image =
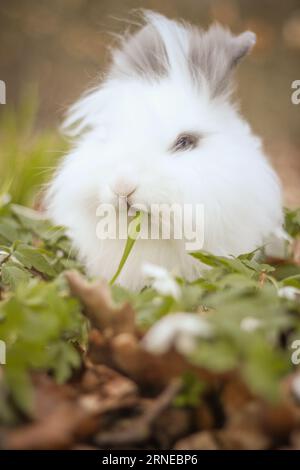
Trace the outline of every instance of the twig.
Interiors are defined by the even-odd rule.
[[[134,419],[130,420],[126,426],[120,426],[116,429],[109,432],[100,433],[96,436],[95,441],[99,446],[115,445],[126,445],[143,442],[151,436],[152,430],[152,425],[165,409],[167,409],[182,387],[182,381],[179,379],[174,379],[155,401],[149,405],[144,414]]]

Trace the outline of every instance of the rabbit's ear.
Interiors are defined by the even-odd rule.
[[[137,75],[146,78],[155,78],[163,76],[167,74],[168,66],[168,59],[164,43],[155,27],[150,22],[142,27],[139,31],[129,37],[125,35],[122,41],[120,48],[114,51],[113,56],[113,64],[112,73],[116,75],[127,76]]]
[[[233,35],[232,40],[231,63],[232,67],[238,64],[241,59],[251,51],[256,42],[256,34],[250,31],[245,31],[245,32],[235,37]]]
[[[190,62],[194,76],[205,76],[211,90],[212,96],[215,96],[226,93],[230,90],[230,84],[231,72],[244,56],[249,53],[256,41],[256,35],[249,30],[237,36],[232,35],[230,31],[215,23],[209,30],[204,33],[196,28],[191,30],[190,47]]]

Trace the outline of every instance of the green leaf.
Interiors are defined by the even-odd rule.
[[[17,258],[24,266],[28,268],[32,268],[36,269],[39,273],[45,274],[51,277],[56,275],[56,271],[55,270],[46,257],[42,250],[26,245],[20,243],[14,253],[15,258]]]
[[[59,383],[63,383],[68,380],[71,376],[74,369],[79,367],[81,360],[79,354],[71,343],[63,341],[57,343],[51,347],[50,354],[52,358],[53,364],[53,369],[56,380]]]
[[[15,225],[12,220],[9,220],[2,218],[2,220],[0,223],[0,235],[9,242],[13,243],[14,241],[18,239],[18,231]]]
[[[247,259],[243,262],[240,258],[233,258],[220,257],[204,252],[194,252],[190,255],[192,256],[200,261],[205,264],[212,267],[223,267],[232,272],[236,272],[244,274],[250,276],[252,275],[252,271],[247,267],[246,263],[250,263]]]
[[[289,357],[285,354],[278,350],[273,349],[266,341],[265,339],[257,338],[250,342],[247,356],[247,360],[243,365],[241,369],[242,374],[246,382],[254,392],[271,401],[276,401],[279,397],[280,380],[291,370],[291,365]]]
[[[281,284],[284,286],[290,286],[294,287],[298,289],[300,289],[300,274],[292,276],[286,278],[281,281]]]
[[[300,235],[300,209],[292,210],[286,209],[285,212],[285,229],[288,233],[290,236],[295,238]]]
[[[234,369],[238,366],[239,359],[237,351],[233,343],[230,342],[225,339],[221,339],[215,342],[209,342],[201,341],[196,349],[190,358],[193,363],[213,371],[218,372],[225,372],[230,371]]]
[[[5,376],[8,385],[12,393],[12,397],[14,402],[19,410],[28,415],[32,414],[33,406],[33,388],[29,377],[26,370],[22,369],[15,369],[9,368],[6,373]]]
[[[197,251],[199,252],[194,252],[190,253],[190,255],[202,262],[202,263],[211,267],[218,267],[222,266],[222,264],[221,260],[213,255],[210,254],[202,251]]]
[[[26,270],[21,267],[19,267],[9,261],[2,266],[1,271],[2,280],[4,284],[8,284],[12,289],[14,289],[21,283],[27,283],[31,276]]]
[[[174,405],[178,407],[193,407],[198,406],[201,400],[201,397],[207,388],[205,383],[199,380],[197,376],[191,372],[187,372],[182,376],[183,387],[181,391],[177,396],[174,401]]]

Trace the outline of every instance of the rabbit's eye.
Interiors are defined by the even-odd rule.
[[[176,152],[190,150],[196,147],[198,143],[199,139],[199,135],[195,134],[191,134],[185,133],[184,134],[180,134],[171,148],[171,151]]]

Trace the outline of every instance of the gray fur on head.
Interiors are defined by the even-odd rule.
[[[230,82],[231,72],[239,62],[252,48],[257,40],[254,33],[247,31],[237,36],[233,35],[230,31],[219,25],[215,24],[206,31],[186,23],[182,23],[168,19],[158,14],[150,13],[145,13],[146,24],[140,30],[129,37],[125,37],[120,48],[114,52],[113,57],[112,76],[138,76],[144,79],[158,79],[164,76],[174,73],[175,64],[180,65],[182,73],[188,74],[192,80],[201,83],[204,76],[209,86],[211,96],[215,97],[227,92]]]
[[[167,74],[168,70],[168,58],[164,44],[164,43],[157,29],[151,24],[146,24],[144,27],[124,41],[120,50],[115,51],[114,56],[114,70],[115,72],[127,75],[139,75],[145,78],[153,78],[162,76]]]
[[[247,31],[238,36],[234,36],[227,30],[218,24],[214,24],[208,31],[204,32],[195,27],[191,27],[189,31],[190,37],[189,61],[192,74],[196,77],[203,74],[207,79],[212,95],[216,96],[226,92],[230,79],[231,73],[234,68],[245,55],[249,52],[256,42],[256,38],[254,33]]]

